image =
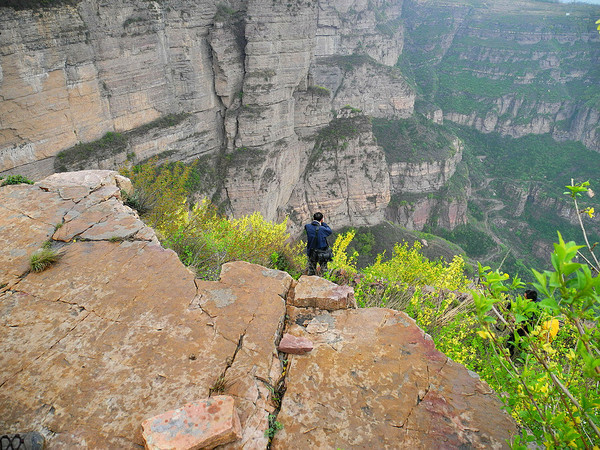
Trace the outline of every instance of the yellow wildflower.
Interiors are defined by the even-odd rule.
[[[478,330],[477,333],[481,338],[486,339],[490,339],[496,335],[493,334],[486,330]]]

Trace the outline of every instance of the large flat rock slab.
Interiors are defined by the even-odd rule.
[[[96,226],[93,220],[81,221],[76,233],[63,240],[60,261],[41,273],[27,272],[29,255],[70,222],[91,214],[107,226],[128,216],[134,223],[138,216],[119,201],[119,190],[109,182],[111,177],[77,174],[82,183],[66,183],[64,187],[43,182],[33,186],[25,185],[0,187],[0,209],[10,214],[0,214],[0,244],[6,244],[0,255],[0,429],[4,433],[37,431],[44,435],[48,448],[138,448],[144,444],[141,425],[144,420],[208,396],[216,381],[223,375],[229,380],[225,394],[231,395],[241,422],[241,438],[229,445],[233,448],[266,448],[269,413],[273,412],[267,381],[282,374],[275,344],[284,324],[286,295],[292,281],[289,275],[245,263],[231,263],[226,266],[226,277],[220,282],[200,281],[182,265],[175,253],[158,245],[151,230],[142,226],[138,232],[113,242],[103,230],[87,239],[82,235]],[[249,279],[240,287],[239,278]],[[55,231],[55,223],[65,224]]]
[[[341,448],[345,449],[384,448],[434,449],[471,448],[508,448],[507,439],[516,432],[515,423],[501,409],[501,404],[489,387],[474,374],[436,350],[432,341],[402,312],[375,308],[329,312],[288,307],[290,325],[288,333],[309,338],[314,344],[314,350],[304,355],[291,355],[286,380],[287,388],[277,420],[284,426],[274,437],[272,449]]]

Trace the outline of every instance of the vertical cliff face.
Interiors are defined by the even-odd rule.
[[[390,200],[390,182],[383,150],[377,144],[373,136],[369,118],[359,113],[348,112],[345,116],[337,118],[319,132],[316,138],[314,148],[310,155],[301,178],[296,185],[288,206],[283,212],[292,218],[294,233],[300,224],[310,218],[311,212],[322,211],[327,215],[327,221],[337,226],[341,224],[355,226],[374,225],[380,223],[384,218],[384,211]]]
[[[415,91],[395,65],[404,48],[403,1],[279,0],[173,0],[165,1],[129,0],[82,0],[75,5],[36,10],[0,9],[0,174],[19,173],[37,179],[57,171],[91,168],[111,169],[148,159],[194,161],[218,171],[219,182],[203,194],[216,196],[233,216],[260,210],[269,220],[291,214],[294,230],[317,209],[325,209],[337,225],[370,225],[383,221],[390,197],[401,191],[391,186],[410,185],[422,168],[390,166],[374,137],[368,117],[405,118],[414,113]],[[101,139],[108,133],[114,133],[90,148],[79,144]],[[432,190],[438,189],[452,175],[442,177]],[[344,120],[356,126],[349,134]]]
[[[220,127],[217,118],[221,107],[215,94],[210,49],[206,40],[216,9],[212,2],[178,2],[178,10],[167,8],[156,2],[119,1],[113,2],[87,0],[74,7],[65,6],[51,9],[16,11],[2,7],[0,45],[2,71],[0,113],[3,119],[0,146],[0,173],[18,168],[19,172],[38,178],[53,172],[53,159],[57,153],[78,143],[92,141],[111,131],[121,132],[134,129],[169,113],[190,112],[194,117],[185,130],[173,130],[156,137],[164,141],[156,153],[176,147],[186,147],[181,160],[217,150],[221,146]],[[193,138],[202,134],[202,140]]]

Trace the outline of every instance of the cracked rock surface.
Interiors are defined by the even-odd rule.
[[[405,314],[384,308],[317,310],[312,300],[300,308],[289,304],[315,290],[324,295],[318,281],[311,289],[309,276],[296,285],[288,274],[243,262],[227,263],[218,282],[201,281],[182,265],[175,253],[160,246],[153,231],[143,225],[136,213],[121,203],[121,190],[129,190],[128,181],[111,171],[86,171],[54,175],[36,184],[0,187],[0,431],[6,434],[36,431],[44,435],[48,448],[139,448],[143,443],[141,423],[145,420],[216,393],[217,380],[223,381],[224,393],[232,397],[241,423],[241,438],[219,449],[267,449],[270,413],[283,425],[270,445],[273,449],[370,448],[503,448],[517,429],[488,386],[472,373],[435,349],[432,341]],[[29,256],[48,240],[62,253],[58,262],[39,274],[28,271]],[[279,355],[276,348],[284,332],[311,340],[315,349],[304,355]],[[338,296],[334,288],[322,302],[329,309]]]
[[[245,263],[231,263],[225,267],[222,282],[199,281],[180,262],[174,252],[161,248],[152,231],[144,226],[134,212],[120,202],[119,177],[113,172],[91,171],[60,175],[63,180],[55,184],[45,181],[35,184],[0,187],[0,411],[0,429],[4,433],[38,431],[44,434],[49,448],[139,448],[143,443],[140,424],[148,418],[209,395],[209,390],[224,372],[229,383],[227,395],[234,396],[242,427],[242,437],[232,448],[266,448],[267,442],[268,414],[273,411],[265,381],[282,372],[275,345],[282,328],[285,311],[284,298],[292,282],[290,275]],[[52,236],[62,241],[60,260],[42,273],[28,272],[28,257]],[[116,229],[119,239],[110,241]]]
[[[404,313],[381,308],[350,309],[331,312],[291,307],[288,311],[290,326],[286,332],[311,339],[315,346],[311,352],[301,356],[291,355],[286,378],[287,388],[277,420],[284,426],[274,437],[272,449],[340,448],[347,449],[370,448],[450,449],[461,448],[509,448],[506,440],[516,432],[515,423],[501,408],[501,404],[489,387],[474,374],[436,350],[432,341]]]

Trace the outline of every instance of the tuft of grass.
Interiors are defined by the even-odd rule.
[[[214,394],[219,395],[224,393],[231,384],[233,384],[231,380],[227,379],[226,374],[221,374],[213,383],[209,390],[209,398]]]
[[[50,248],[45,244],[44,247],[32,254],[30,258],[30,267],[31,271],[38,273],[43,271],[49,267],[53,264],[58,260],[60,256],[58,252]]]
[[[125,239],[122,237],[117,236],[113,236],[108,240],[111,242],[121,242]]]

